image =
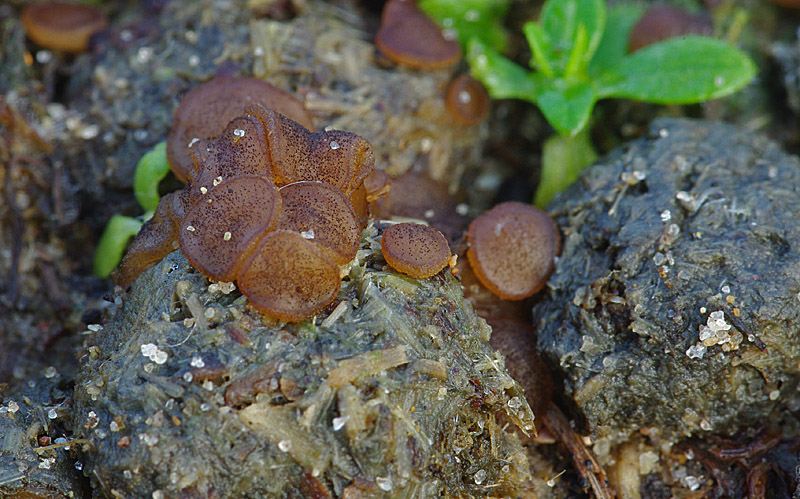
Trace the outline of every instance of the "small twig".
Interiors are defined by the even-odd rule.
[[[50,450],[59,448],[68,447],[79,444],[87,444],[91,442],[87,439],[77,439],[66,442],[58,443],[42,447],[33,448],[34,451],[38,453],[45,452]]]

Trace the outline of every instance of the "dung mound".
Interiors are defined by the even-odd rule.
[[[800,162],[763,137],[724,124],[683,120],[658,120],[647,135],[588,169],[577,183],[559,197],[550,207],[564,234],[563,252],[549,283],[550,298],[534,306],[534,323],[538,325],[538,345],[551,365],[563,375],[565,387],[597,436],[625,434],[644,428],[659,428],[669,435],[691,434],[699,430],[727,434],[747,425],[758,424],[786,409],[796,411],[800,406],[797,389],[800,378],[800,217]]]
[[[532,429],[533,417],[518,384],[505,371],[502,358],[487,343],[490,331],[464,298],[460,284],[447,270],[422,281],[387,271],[380,255],[380,232],[372,225],[367,228],[358,253],[336,301],[319,316],[294,324],[274,322],[248,309],[246,299],[228,284],[210,284],[176,251],[143,274],[133,285],[113,321],[98,333],[88,351],[75,394],[75,432],[91,440],[92,448],[84,457],[84,469],[103,493],[145,497],[162,495],[174,497],[329,497],[354,496],[430,497],[517,493],[529,478],[528,465],[517,438],[500,429],[494,415],[499,411],[521,426]]]

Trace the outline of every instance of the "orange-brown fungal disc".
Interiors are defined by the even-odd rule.
[[[173,251],[178,248],[178,226],[180,219],[184,216],[186,199],[183,191],[176,191],[168,194],[161,198],[153,217],[144,224],[131,243],[114,277],[116,284],[124,288],[130,285],[142,272],[156,263]]]
[[[220,281],[233,281],[240,265],[257,243],[261,234],[274,228],[278,222],[281,206],[281,197],[276,187],[265,178],[253,176],[241,176],[210,188],[192,207],[181,221],[178,231],[181,250],[192,265],[209,278]]]
[[[467,252],[469,263],[481,283],[501,298],[511,300],[523,299],[532,295],[543,287],[554,265],[554,259],[560,250],[560,237],[556,225],[546,213],[531,205],[518,202],[506,202],[498,205],[476,218],[470,225],[467,236],[470,245]]]
[[[299,321],[320,311],[334,300],[341,285],[338,266],[324,249],[304,238],[298,233],[279,230],[268,234],[261,240],[253,253],[242,266],[238,274],[238,284],[241,291],[258,311],[288,321]]]
[[[369,217],[369,208],[367,198],[367,190],[362,182],[362,185],[358,188],[350,195],[349,200],[355,214],[360,227],[362,230],[367,226]]]
[[[367,175],[374,169],[374,154],[371,144],[364,138],[349,132],[337,131],[323,131],[312,133],[296,122],[269,109],[256,105],[248,108],[248,113],[258,117],[266,128],[276,185],[283,185],[300,181],[319,181],[327,183],[339,189],[348,196],[360,186]]]
[[[713,27],[711,17],[705,13],[693,14],[677,6],[665,5],[652,5],[644,14],[634,26],[629,36],[629,51],[633,52],[648,45],[670,38],[688,34],[711,35]]]
[[[469,219],[463,214],[459,213],[459,208],[456,199],[448,193],[447,186],[430,178],[423,174],[412,172],[408,172],[391,180],[391,188],[387,195],[370,205],[370,211],[375,217],[389,219],[395,216],[424,220],[443,233],[451,245],[455,245],[468,225]]]
[[[29,38],[38,45],[48,49],[74,53],[84,52],[88,47],[90,36],[107,26],[108,21],[104,14],[96,8],[85,4],[61,3],[47,3],[31,4],[25,7],[21,15],[21,21]]]
[[[456,39],[447,39],[438,25],[417,7],[413,0],[390,0],[385,4],[382,16],[381,25],[376,35],[375,44],[384,55],[395,62],[415,69],[442,69],[455,65],[461,59],[461,49]]]
[[[489,114],[490,102],[490,98],[488,92],[482,84],[467,74],[462,74],[451,82],[448,87],[445,99],[445,104],[446,108],[455,121],[461,125],[470,126],[475,125],[485,120]]]
[[[428,226],[414,223],[400,223],[389,227],[384,232],[381,239],[382,253],[387,263],[393,268],[412,277],[421,279],[431,277],[443,269],[448,264],[451,254],[447,241],[440,231]]]
[[[330,250],[331,256],[337,265],[343,265],[353,259],[356,253],[360,239],[361,229],[348,199],[339,189],[321,182],[298,182],[281,187],[282,209],[277,229],[295,232],[310,241]]]
[[[290,93],[258,79],[249,77],[218,77],[191,90],[184,96],[175,112],[173,127],[167,138],[167,154],[170,167],[178,178],[185,181],[191,178],[193,167],[188,145],[195,139],[206,139],[218,136],[231,120],[243,114],[248,105],[257,103],[287,116],[308,128],[313,129],[313,121],[301,102]]]
[[[364,180],[363,184],[366,190],[366,201],[369,203],[373,202],[389,193],[391,186],[391,179],[384,170],[373,170]]]

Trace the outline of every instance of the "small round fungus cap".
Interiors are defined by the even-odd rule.
[[[178,178],[185,182],[190,178],[193,167],[189,146],[196,139],[205,139],[217,137],[234,118],[243,114],[248,106],[257,103],[299,122],[306,128],[314,129],[312,120],[301,101],[288,92],[256,78],[248,77],[217,77],[187,92],[175,111],[173,125],[167,139],[167,154],[170,167]]]
[[[451,254],[447,241],[440,231],[428,226],[414,223],[400,223],[389,227],[384,231],[381,241],[382,253],[387,263],[396,270],[415,278],[421,279],[431,277],[440,271],[448,264]]]
[[[29,38],[38,45],[47,49],[75,53],[83,52],[88,48],[90,38],[93,34],[106,27],[108,23],[106,16],[96,8],[89,5],[82,4],[53,2],[27,5],[21,15],[21,21]]]
[[[467,255],[470,265],[481,283],[502,299],[519,300],[533,295],[543,287],[554,265],[554,259],[560,251],[560,235],[554,221],[543,211],[529,204],[518,202],[506,202],[498,205],[478,217],[470,224],[467,236],[469,244]]]
[[[279,189],[282,200],[282,209],[277,229],[296,232],[306,239],[330,250],[331,256],[338,265],[343,265],[352,260],[358,249],[361,232],[356,216],[346,196],[338,189],[326,183],[309,181],[289,184]]]
[[[281,204],[281,197],[276,187],[266,179],[254,176],[241,176],[218,185],[210,189],[198,199],[182,220],[178,230],[180,247],[189,262],[207,277],[219,281],[233,281],[240,265],[253,249],[262,233],[274,229],[279,219]]]
[[[448,87],[445,99],[445,104],[446,108],[455,121],[461,125],[470,126],[475,125],[485,120],[489,113],[490,105],[490,98],[488,92],[482,84],[467,74],[462,74],[452,81]]]
[[[389,0],[384,7],[382,15],[381,25],[376,35],[375,44],[384,55],[395,62],[416,69],[443,69],[454,65],[460,60],[462,53],[457,39],[446,39],[441,29],[434,21],[418,8],[413,0]]]
[[[267,234],[241,268],[238,274],[238,284],[241,291],[258,311],[290,322],[299,321],[320,311],[334,300],[341,285],[339,268],[324,249],[294,232],[278,230]]]
[[[693,14],[678,6],[664,5],[653,5],[648,9],[634,26],[629,36],[629,52],[633,52],[648,45],[674,37],[691,34],[711,35],[713,27],[711,17],[705,13]]]

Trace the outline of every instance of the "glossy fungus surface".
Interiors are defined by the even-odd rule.
[[[629,51],[632,52],[651,44],[673,37],[690,34],[708,35],[712,34],[712,19],[705,13],[693,14],[677,6],[663,5],[654,5],[649,8],[634,26],[629,36]]]
[[[461,59],[461,49],[456,39],[447,39],[438,25],[418,8],[415,2],[410,0],[390,0],[385,4],[382,16],[381,25],[376,35],[375,42],[379,50],[392,61],[415,69],[442,69],[455,65]]]
[[[87,50],[92,35],[107,26],[108,22],[104,14],[95,7],[83,4],[63,3],[54,2],[27,5],[21,15],[21,21],[29,38],[43,48],[73,53],[78,53]]]
[[[556,225],[546,213],[531,205],[518,202],[506,202],[498,205],[476,218],[470,225],[467,236],[469,244],[467,254],[470,265],[481,283],[501,298],[512,300],[523,299],[532,295],[543,287],[554,265],[554,259],[560,251],[560,237]]]
[[[193,177],[194,167],[189,147],[196,139],[201,140],[217,137],[234,117],[243,115],[248,105],[257,103],[287,116],[307,128],[313,129],[313,123],[310,116],[300,101],[290,93],[258,79],[250,77],[218,77],[191,90],[184,96],[175,112],[173,126],[167,138],[167,154],[170,167],[179,179],[186,181]]]
[[[209,278],[221,281],[233,281],[242,260],[247,256],[258,241],[259,236],[275,227],[280,216],[281,198],[277,189],[270,181],[254,176],[242,176],[222,183],[210,189],[191,208],[181,222],[178,232],[181,249],[191,264]]]
[[[360,239],[361,229],[351,205],[346,196],[338,189],[326,183],[306,181],[286,185],[279,190],[282,200],[282,209],[277,229],[299,233],[304,238],[329,250],[333,259],[339,266],[351,261],[356,253]]]
[[[447,241],[440,231],[428,226],[414,223],[400,223],[389,227],[384,231],[381,241],[382,253],[387,263],[393,268],[414,278],[428,278],[439,272],[448,264],[451,254]]]
[[[485,120],[489,114],[490,104],[490,98],[488,92],[482,84],[467,74],[462,74],[452,81],[448,87],[445,99],[446,108],[455,121],[461,125],[470,126],[475,125]]]
[[[242,293],[246,295],[252,306],[261,312],[289,321],[297,321],[319,312],[335,298],[341,285],[338,267],[326,251],[297,233],[285,231],[276,231],[268,234],[262,239],[251,256],[242,266],[238,275],[238,282]]]

